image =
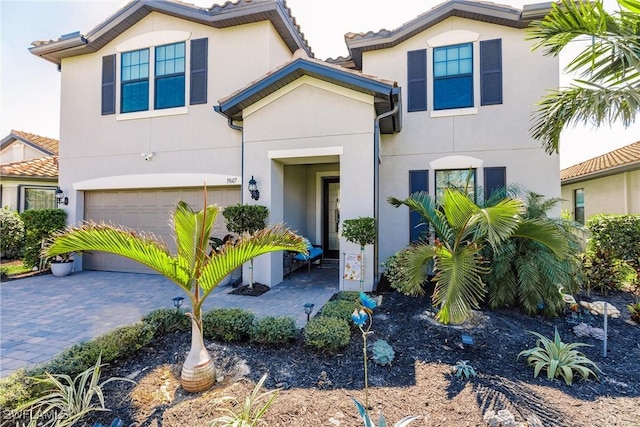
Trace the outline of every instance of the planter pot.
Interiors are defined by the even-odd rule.
[[[53,275],[57,277],[62,277],[71,274],[73,267],[73,262],[52,262],[51,265],[51,270]]]

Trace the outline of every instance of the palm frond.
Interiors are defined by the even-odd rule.
[[[511,199],[507,198],[499,202],[493,206],[478,210],[469,221],[470,228],[475,234],[475,239],[486,238],[489,244],[495,248],[503,241],[511,236],[514,230],[518,227],[519,221],[519,215],[523,210],[522,202],[516,199]]]
[[[433,297],[433,302],[441,307],[436,318],[444,323],[460,323],[467,318],[472,308],[477,308],[485,293],[485,289],[482,280],[482,275],[486,273],[487,269],[479,259],[478,250],[468,246],[453,253],[441,248],[437,251],[438,263],[438,273],[436,277],[436,285]]]
[[[427,277],[426,270],[428,263],[435,257],[436,253],[435,247],[422,243],[413,246],[408,249],[406,256],[407,265],[405,266],[407,270],[408,282],[407,288],[412,289],[420,289]]]
[[[189,270],[196,271],[201,268],[208,250],[208,240],[220,208],[214,205],[206,206],[203,210],[196,212],[185,202],[179,201],[177,205],[172,218],[178,257],[180,261],[189,266]]]
[[[409,197],[403,200],[392,197],[388,197],[388,202],[395,207],[406,206],[411,210],[421,215],[425,222],[431,225],[434,229],[437,237],[446,242],[451,243],[453,239],[453,231],[449,225],[445,215],[439,209],[439,207],[434,198],[425,192],[416,192]]]
[[[589,83],[584,81],[585,87],[575,85],[561,90],[551,92],[538,103],[538,107],[534,113],[530,130],[533,138],[541,141],[547,153],[558,152],[560,133],[567,126],[582,123],[596,126],[607,125],[617,121],[626,127],[635,122],[636,113],[640,110],[640,92],[637,88],[627,85],[617,88],[608,88]]]
[[[512,237],[517,237],[524,238],[541,243],[551,250],[557,257],[562,258],[566,257],[569,249],[567,239],[558,229],[558,228],[551,223],[537,219],[528,219],[520,222],[514,231]]]
[[[176,258],[171,255],[166,244],[152,236],[143,234],[126,228],[121,228],[110,225],[88,222],[78,227],[69,227],[59,234],[54,235],[54,240],[46,246],[43,252],[45,256],[50,257],[68,252],[81,252],[100,251],[122,256],[141,263],[167,277],[187,292],[189,292],[190,275],[186,267],[180,264]]]

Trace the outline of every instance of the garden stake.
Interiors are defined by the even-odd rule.
[[[604,329],[603,350],[603,357],[606,358],[607,356],[607,334],[608,336],[607,328],[608,324],[607,326],[608,321],[607,320],[608,316],[607,309],[607,302],[605,302],[604,305],[603,313],[604,317],[604,324],[603,329]]]
[[[352,320],[358,327],[362,333],[363,341],[364,372],[365,392],[365,408],[370,409],[368,398],[368,368],[367,345],[367,335],[374,333],[371,331],[373,310],[376,306],[376,301],[371,298],[362,292],[360,292],[360,301],[363,307],[359,310],[356,308],[352,314]],[[366,329],[363,328],[364,324],[368,321],[368,325]]]

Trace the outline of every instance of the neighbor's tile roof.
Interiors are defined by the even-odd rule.
[[[15,139],[26,143],[41,149],[45,152],[50,154],[55,155],[59,154],[59,141],[55,139],[21,131],[16,130],[12,130],[8,137],[4,138],[3,142]]]
[[[631,166],[635,164],[640,168],[640,141],[634,143],[580,163],[565,169],[561,170],[561,181],[574,180],[582,180],[587,179],[592,175],[600,175],[621,168]]]
[[[58,174],[58,156],[49,156],[41,158],[9,163],[0,166],[0,175],[3,177],[26,178],[57,178]]]

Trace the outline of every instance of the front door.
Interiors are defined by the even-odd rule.
[[[340,210],[340,183],[338,177],[323,178],[322,209],[322,242],[325,258],[339,259],[339,236]]]

